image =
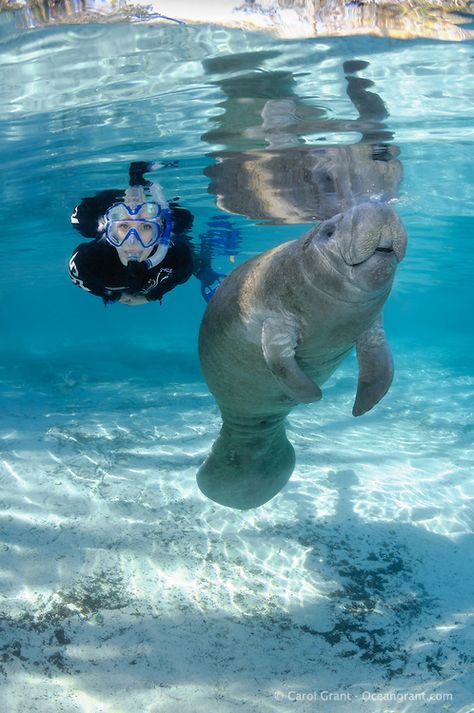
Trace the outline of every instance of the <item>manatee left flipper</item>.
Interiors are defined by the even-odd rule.
[[[352,413],[355,417],[361,415],[373,408],[383,397],[387,392],[392,382],[394,373],[393,358],[388,344],[383,326],[382,316],[380,314],[373,324],[359,338],[356,342],[356,347],[359,369],[358,387]]]
[[[261,342],[264,359],[268,367],[286,394],[299,402],[308,403],[322,399],[322,393],[320,389],[301,369],[295,360],[295,350],[298,338],[297,325],[281,318],[270,317],[265,319],[262,325]]]

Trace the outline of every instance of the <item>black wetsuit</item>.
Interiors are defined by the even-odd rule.
[[[154,267],[148,268],[144,262],[137,262],[124,266],[120,260],[116,249],[108,243],[98,230],[99,220],[110,206],[124,199],[122,190],[105,190],[95,196],[84,198],[74,211],[71,221],[75,228],[86,238],[96,238],[89,242],[80,244],[73,253],[69,262],[69,273],[73,282],[83,289],[102,298],[105,303],[118,301],[123,294],[145,297],[149,301],[161,300],[163,295],[179,284],[186,282],[197,268],[195,256],[190,245],[188,233],[193,223],[193,217],[189,210],[180,207],[175,203],[170,204],[172,223],[172,229],[170,246],[164,259]],[[153,257],[156,247],[149,257]]]

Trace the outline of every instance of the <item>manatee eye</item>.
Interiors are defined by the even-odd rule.
[[[336,228],[334,224],[330,224],[325,226],[322,232],[322,235],[326,238],[330,238],[334,235]]]
[[[373,160],[380,161],[389,161],[393,158],[390,145],[382,143],[378,144],[374,144],[372,147],[372,156]]]
[[[314,175],[316,181],[318,181],[321,187],[326,191],[334,189],[334,180],[332,175],[328,172],[324,170],[318,170]]]

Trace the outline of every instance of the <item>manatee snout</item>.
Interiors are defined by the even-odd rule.
[[[349,240],[344,240],[341,249],[345,262],[350,265],[356,266],[364,262],[377,253],[382,254],[392,253],[397,263],[401,261],[405,255],[407,238],[405,230],[400,219],[393,209],[387,204],[375,202],[362,202],[343,215],[341,227],[345,236],[350,236]]]
[[[197,483],[203,494],[219,504],[236,509],[245,510],[259,507],[274,497],[287,483],[294,469],[295,463],[295,453],[293,447],[287,439],[285,429],[283,424],[270,435],[266,433],[250,435],[240,434],[224,425],[219,435],[212,447],[211,452],[197,473]]]

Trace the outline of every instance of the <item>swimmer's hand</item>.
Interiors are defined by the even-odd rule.
[[[136,295],[124,294],[120,296],[119,302],[126,305],[133,306],[145,304],[149,304],[147,298],[143,295]]]

